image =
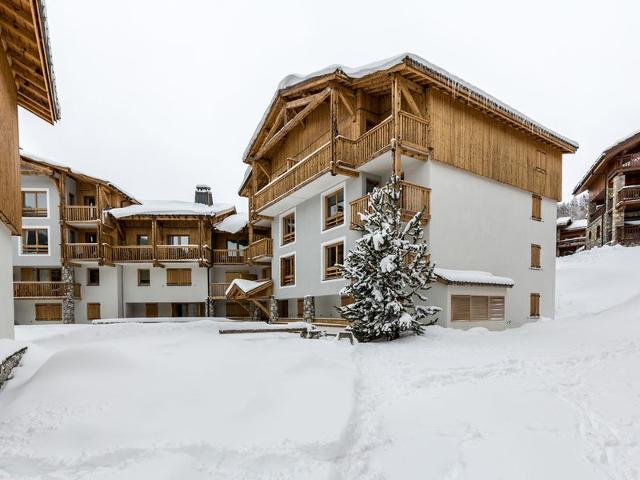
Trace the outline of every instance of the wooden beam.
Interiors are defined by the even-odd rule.
[[[280,124],[286,123],[285,116],[286,108],[282,108],[278,113],[271,128],[266,135],[262,144],[263,145],[277,132],[280,127]]]
[[[393,168],[393,174],[399,176],[401,171],[401,153],[399,148],[400,136],[400,126],[399,113],[401,109],[401,97],[400,84],[398,74],[394,74],[392,78],[391,87],[391,97],[392,117],[393,133],[392,146]]]
[[[338,93],[335,87],[333,85],[330,91],[330,154],[331,158],[330,162],[331,168],[331,175],[336,175],[336,144],[338,133]]]
[[[343,89],[339,89],[338,92],[339,97],[342,102],[349,112],[350,116],[354,117],[354,121],[355,119],[356,109],[355,102],[351,99],[347,98],[347,97]]]
[[[19,37],[24,41],[32,45],[37,51],[37,40],[35,36],[28,34],[32,33],[19,28],[14,21],[14,23],[9,22],[7,19],[0,16],[0,34],[2,31],[6,31],[12,35]]]
[[[400,87],[401,91],[411,110],[413,114],[419,117],[422,117],[422,113],[411,92],[406,86],[401,84]]]
[[[269,316],[270,314],[269,310],[259,301],[254,299],[248,299],[261,310],[265,313],[265,315]]]
[[[27,24],[32,25],[32,19],[31,15],[27,12],[23,11],[23,9],[17,8],[11,8],[7,6],[4,2],[0,2],[0,9],[7,13],[15,19],[25,21]]]
[[[329,96],[331,91],[331,88],[326,88],[315,100],[310,103],[300,112],[289,121],[263,145],[255,155],[256,158],[261,158],[287,134],[299,124]]]

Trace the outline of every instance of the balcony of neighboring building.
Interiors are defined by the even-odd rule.
[[[120,245],[108,246],[105,250],[105,258],[114,263],[143,263],[158,262],[162,263],[185,262],[197,262],[208,264],[211,262],[211,248],[207,245],[187,244],[181,245],[137,245]]]
[[[93,262],[97,262],[101,260],[102,256],[101,251],[103,246],[98,243],[91,243],[87,242],[79,243],[68,243],[64,244],[64,256],[67,260],[76,262],[78,261],[82,262],[86,261]]]
[[[99,220],[98,208],[94,205],[64,205],[64,221],[71,224],[86,223],[93,223]]]
[[[247,256],[252,262],[257,263],[270,263],[273,255],[273,242],[272,238],[268,238],[259,238],[249,245],[247,252]]]
[[[423,211],[422,223],[426,223],[430,217],[430,189],[426,187],[405,181],[400,181],[401,193],[400,198],[401,220],[407,222],[418,212]],[[366,213],[368,209],[369,194],[350,202],[350,225],[352,229],[357,229],[363,225],[361,215]]]
[[[301,158],[288,158],[285,170],[277,173],[268,183],[258,189],[253,198],[253,208],[256,214],[274,216],[318,194],[342,180],[358,175],[361,170],[366,172],[366,165],[373,160],[385,154],[385,165],[391,166],[393,162],[390,151],[394,143],[408,159],[426,159],[428,155],[428,120],[402,110],[397,115],[397,135],[393,116],[389,116],[355,139],[337,135],[333,141],[329,140],[318,148]]]

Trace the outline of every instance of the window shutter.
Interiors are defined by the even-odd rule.
[[[500,296],[493,296],[489,298],[489,320],[505,320],[505,298]]]
[[[167,269],[167,285],[176,286],[187,286],[191,285],[191,269]]]
[[[540,294],[538,293],[531,293],[530,296],[530,316],[533,317],[539,317],[540,313]]]
[[[540,246],[535,244],[531,244],[531,267],[534,268],[541,268],[541,248]]]
[[[35,321],[60,321],[62,318],[62,308],[61,304],[36,304],[35,307],[36,316]]]
[[[534,220],[541,220],[541,198],[539,195],[533,194],[532,197],[532,213],[531,215]]]
[[[471,296],[471,314],[470,319],[473,321],[483,321],[488,319],[488,297],[482,296]]]
[[[470,320],[470,296],[456,295],[451,296],[451,320],[461,320],[466,321]]]
[[[100,319],[101,317],[101,313],[100,304],[98,303],[88,303],[87,306],[87,319],[90,320]]]

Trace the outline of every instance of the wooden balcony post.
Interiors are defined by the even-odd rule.
[[[154,218],[152,221],[151,237],[152,245],[152,251],[153,261],[155,264],[158,260],[157,249],[157,220]]]
[[[338,112],[338,95],[335,87],[333,84],[330,90],[330,155],[331,175],[336,176],[336,144],[338,133],[338,124],[337,120]]]
[[[400,140],[400,120],[399,116],[401,108],[401,94],[399,78],[397,74],[395,74],[392,79],[391,86],[391,98],[392,120],[393,130],[392,149],[391,147],[393,162],[393,174],[399,176],[401,173],[401,153],[399,148]]]

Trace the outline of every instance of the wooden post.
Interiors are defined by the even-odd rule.
[[[199,219],[198,223],[199,235],[199,258],[204,259],[204,253],[203,244],[204,240],[203,235],[203,223],[202,219]]]
[[[334,85],[330,90],[330,144],[331,166],[331,175],[336,175],[337,164],[336,159],[336,144],[338,133],[338,124],[337,120],[338,110],[338,93]]]
[[[157,219],[153,218],[152,221],[151,237],[152,245],[152,253],[154,265],[158,261],[157,254]]]
[[[61,253],[63,266],[67,264],[67,254],[66,245],[67,241],[66,236],[69,233],[66,233],[66,224],[65,226],[66,214],[65,210],[66,204],[66,190],[65,186],[66,180],[66,174],[63,172],[61,172],[58,181],[59,192],[60,202],[59,213],[60,217],[61,239]]]
[[[401,173],[401,168],[400,135],[400,120],[399,113],[401,109],[401,95],[400,84],[397,73],[392,77],[391,88],[391,101],[392,113],[393,135],[392,146],[393,168],[393,174],[399,176]]]
[[[253,158],[251,158],[251,169],[252,167],[251,174],[251,194],[249,204],[249,220],[250,224],[254,219],[255,215],[253,208],[253,200],[255,195],[257,191],[257,178],[258,172],[256,166],[256,160]]]

